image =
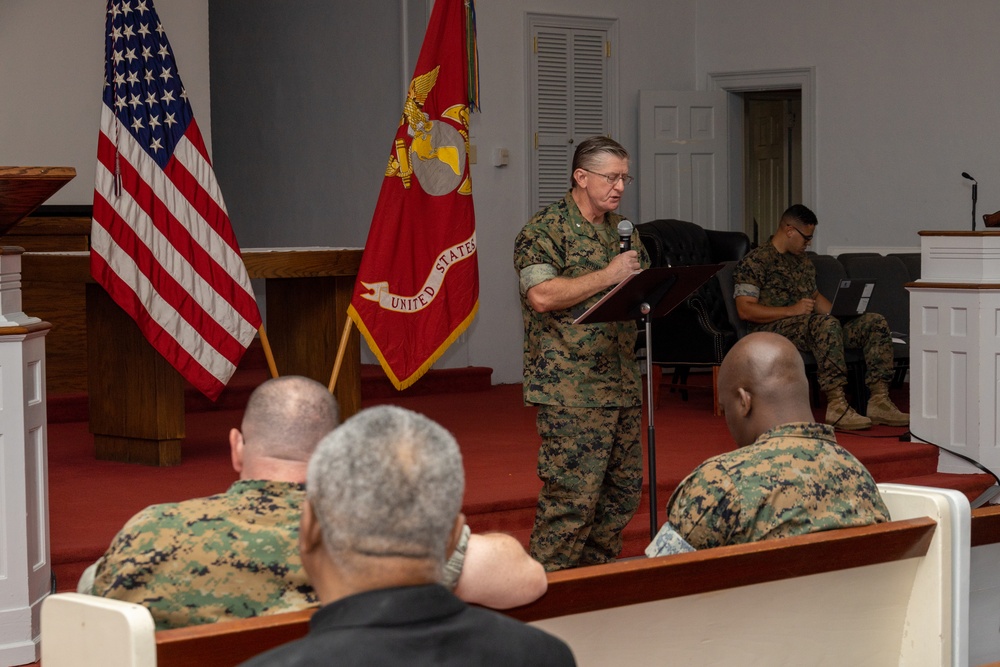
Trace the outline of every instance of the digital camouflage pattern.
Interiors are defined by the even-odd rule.
[[[528,289],[556,276],[575,278],[605,268],[619,252],[617,226],[623,216],[607,212],[604,223],[594,225],[584,218],[570,193],[541,211],[526,224],[515,241],[514,268],[518,271],[524,328],[524,401],[540,406],[537,427],[542,440],[537,471],[543,482],[529,551],[549,570],[605,562],[616,558],[622,547],[621,532],[638,506],[642,475],[640,432],[641,378],[634,351],[637,329],[634,321],[576,325],[571,322],[604,296],[601,292],[570,309],[544,313],[535,312],[525,298]],[[631,247],[638,252],[641,268],[649,268],[649,259],[637,232],[633,231]]]
[[[768,323],[748,323],[749,331],[769,331],[785,336],[801,351],[811,352],[817,361],[817,381],[821,389],[826,391],[847,385],[844,348],[862,348],[866,363],[866,384],[870,386],[891,380],[894,362],[890,328],[883,316],[876,313],[867,313],[842,323],[834,316],[813,313],[808,315],[788,317]],[[815,267],[806,255],[779,252],[771,243],[766,243],[745,256],[734,269],[734,297],[747,296],[756,298],[761,305],[780,307],[790,306],[805,298],[813,298],[817,292]]]
[[[639,503],[642,481],[642,456],[640,440],[641,408],[568,408],[542,405],[538,409],[537,428],[543,439],[539,453],[537,473],[543,484],[537,504],[535,522],[530,541],[530,554],[549,570],[611,562],[620,554],[623,542],[621,532],[634,515]]]
[[[304,484],[246,479],[233,484],[225,494],[150,507],[135,515],[120,531],[103,557],[94,564],[94,581],[80,592],[141,604],[149,608],[158,630],[298,610],[319,604],[300,561],[298,549],[299,516],[305,495]],[[453,591],[461,571],[471,529],[465,524],[458,546],[445,565],[443,584]]]
[[[655,536],[653,540],[646,548],[644,552],[647,557],[655,557],[690,552],[695,550],[673,527],[669,522],[665,522]]]
[[[150,611],[158,629],[162,629],[257,616],[305,608],[318,603],[300,560],[297,547],[300,508],[305,496],[304,485],[269,481],[249,480],[235,482],[226,493],[177,503],[150,506],[136,515],[117,534],[105,556],[99,561],[92,592],[97,595],[145,605]]]
[[[814,423],[793,423],[779,426],[763,434],[751,445],[708,459],[684,480],[671,497],[667,507],[668,521],[692,547],[701,549],[791,536],[845,527],[862,526],[890,520],[889,513],[870,474],[856,458],[837,444],[832,426]]]
[[[623,216],[609,212],[603,224],[593,225],[583,217],[571,195],[541,210],[523,228],[515,240],[514,265],[519,274],[524,332],[524,398],[526,403],[582,407],[625,406],[641,405],[641,379],[634,352],[637,328],[634,321],[573,325],[573,320],[598,301],[606,292],[599,293],[570,309],[543,313],[535,312],[526,301],[526,293],[532,287],[556,276],[574,278],[605,268],[619,252],[617,226]],[[637,231],[632,233],[632,249],[638,250],[641,268],[648,268],[649,260]]]

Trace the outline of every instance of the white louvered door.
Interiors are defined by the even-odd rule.
[[[611,72],[612,48],[607,27],[594,20],[589,28],[584,20],[571,20],[562,16],[569,25],[553,25],[546,22],[533,23],[531,27],[531,55],[529,105],[530,131],[533,141],[531,156],[530,193],[531,211],[536,211],[563,197],[570,186],[570,168],[577,143],[591,136],[611,134]]]

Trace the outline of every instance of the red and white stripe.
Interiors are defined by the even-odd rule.
[[[165,168],[161,169],[105,104],[102,111],[91,242],[91,270],[94,277],[139,326],[146,338],[192,385],[214,400],[222,391],[262,322],[251,286],[200,132],[193,118]],[[116,138],[121,178],[121,194],[115,194]]]

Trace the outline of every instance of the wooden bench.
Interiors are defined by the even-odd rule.
[[[651,559],[639,559],[549,574],[548,594],[534,603],[506,613],[566,639],[581,665],[636,664],[819,664],[962,664],[966,643],[955,636],[956,609],[969,600],[960,587],[963,558],[952,553],[956,539],[968,541],[968,502],[961,493],[883,484],[883,494],[895,520],[889,523]],[[158,667],[190,665],[229,665],[306,634],[312,610],[152,633],[150,620],[136,635],[156,657]],[[87,596],[53,595],[43,608],[42,653],[44,667],[85,666],[83,644],[71,621],[57,627],[52,603],[84,604]],[[106,651],[98,651],[96,664],[109,666],[153,663],[110,662]],[[60,634],[54,645],[66,651],[68,662],[60,662],[46,631]],[[103,624],[89,613],[91,627]]]

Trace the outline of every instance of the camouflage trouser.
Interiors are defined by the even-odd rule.
[[[844,353],[845,348],[862,348],[866,364],[866,384],[870,386],[878,382],[888,382],[892,377],[894,361],[890,330],[883,316],[876,313],[866,313],[843,324],[836,317],[814,313],[807,315],[788,317],[771,323],[755,325],[753,331],[769,331],[781,334],[792,341],[799,350],[813,353],[817,363],[817,382],[824,392],[846,385],[846,363]]]
[[[575,408],[539,405],[537,426],[542,442],[539,452],[537,472],[542,482],[530,544],[530,553],[550,571],[613,561],[622,549],[621,532],[634,514],[639,502],[642,482],[641,407],[591,408]]]

